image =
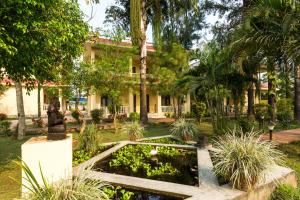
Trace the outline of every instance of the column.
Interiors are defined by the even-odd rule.
[[[189,92],[186,96],[186,101],[184,105],[184,112],[186,113],[191,112],[191,103],[190,98],[190,94]]]
[[[157,92],[157,114],[158,116],[162,116],[161,100],[161,95]]]
[[[128,100],[129,104],[128,103],[129,106],[128,108],[129,114],[133,112],[134,112],[134,106],[133,97],[134,99],[132,91],[129,89],[129,96],[128,94],[129,102]]]
[[[62,89],[57,90],[60,92],[58,92],[59,96],[58,94],[59,98],[60,106],[60,111],[64,112],[62,111],[64,111],[63,106],[63,100],[62,93]]]

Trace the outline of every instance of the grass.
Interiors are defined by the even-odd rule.
[[[283,144],[278,147],[278,149],[282,151],[286,156],[287,154],[286,163],[287,167],[289,167],[295,170],[297,178],[298,183],[298,187],[300,190],[300,141],[296,141],[298,142],[294,142],[287,144]]]
[[[29,139],[29,137],[27,137],[23,140],[20,141],[12,139],[8,137],[4,137],[0,136],[0,199],[3,200],[10,200],[14,198],[19,197],[21,192],[20,188],[21,176],[21,170],[19,166],[15,163],[21,155],[21,146],[25,141]]]

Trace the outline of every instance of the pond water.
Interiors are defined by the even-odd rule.
[[[106,159],[98,162],[94,166],[93,170],[117,174],[137,177],[170,182],[189,185],[194,186],[198,186],[198,180],[197,157],[196,151],[191,150],[187,150],[169,147],[157,147],[149,145],[127,145],[116,152]],[[157,155],[152,155],[150,154],[156,151]]]

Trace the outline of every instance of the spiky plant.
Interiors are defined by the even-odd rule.
[[[96,152],[99,148],[99,144],[100,144],[98,137],[97,139],[97,134],[98,130],[96,125],[92,124],[88,125],[87,125],[83,132],[80,135],[79,133],[78,140],[77,149],[79,150],[83,150],[92,154]]]
[[[185,120],[187,119],[181,118],[172,123],[172,126],[170,130],[171,134],[175,136],[180,138],[185,141],[191,140],[199,131],[198,126],[193,122]]]
[[[271,166],[275,164],[283,164],[283,155],[280,151],[276,149],[274,144],[270,142],[264,141],[260,141],[257,135],[259,133],[252,130],[245,135],[241,130],[233,129],[223,136],[214,141],[214,146],[217,150],[212,153],[212,157],[214,165],[214,170],[216,174],[230,181],[233,187],[234,188],[242,190],[251,190],[259,180],[264,180],[264,176],[267,169]]]
[[[137,122],[133,122],[127,125],[123,128],[123,133],[124,131],[127,135],[128,133],[129,140],[134,141],[135,141],[143,137],[144,127],[139,124],[141,123]]]
[[[23,187],[27,188],[29,192],[24,196],[23,200],[104,200],[109,199],[106,194],[101,190],[108,185],[100,180],[92,180],[87,177],[85,173],[82,174],[70,180],[63,180],[56,184],[49,184],[43,174],[42,170],[40,165],[40,174],[42,178],[42,183],[39,183],[37,179],[28,166],[22,161],[21,166],[25,174],[24,180],[28,183],[23,185]]]

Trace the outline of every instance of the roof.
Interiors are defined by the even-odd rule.
[[[132,47],[132,42],[129,40],[124,40],[120,42],[115,42],[110,39],[103,37],[93,36],[92,38],[91,36],[90,42],[104,44],[110,45],[114,45],[126,47]],[[146,46],[147,44],[147,51],[151,52],[155,52],[155,48],[153,44],[154,43],[148,43],[147,41]]]

